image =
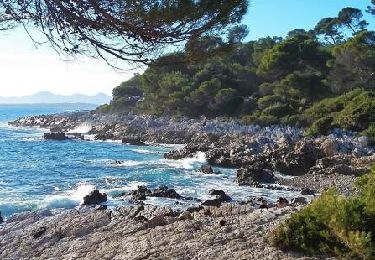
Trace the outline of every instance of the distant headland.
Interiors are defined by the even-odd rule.
[[[93,104],[97,104],[99,105],[108,103],[111,101],[111,97],[103,93],[99,93],[93,96],[86,95],[82,94],[64,95],[59,95],[46,91],[41,91],[43,92],[38,92],[32,95],[23,96],[19,97],[4,97],[0,96],[0,104],[31,104],[44,103],[48,104],[59,103],[76,103]]]

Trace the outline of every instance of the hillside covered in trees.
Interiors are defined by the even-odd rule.
[[[253,123],[262,125],[281,124],[308,127],[307,133],[313,135],[327,132],[336,127],[362,132],[371,137],[375,137],[375,32],[370,29],[372,25],[362,17],[364,11],[375,16],[375,1],[366,11],[353,8],[344,8],[334,18],[322,18],[312,30],[296,29],[290,32],[287,37],[269,37],[243,43],[248,33],[247,27],[243,25],[231,28],[225,36],[204,36],[187,42],[184,51],[173,53],[158,59],[151,64],[142,75],[136,75],[113,90],[113,101],[108,105],[103,106],[97,109],[103,113],[127,112],[174,116],[201,117],[226,117],[235,118],[245,123]]]

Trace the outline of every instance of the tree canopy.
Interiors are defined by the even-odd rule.
[[[204,35],[220,32],[230,24],[238,23],[247,10],[247,0],[235,0],[231,1],[221,0],[216,1],[200,0],[160,0],[156,1],[150,0],[141,1],[123,0],[82,0],[78,1],[64,0],[21,0],[17,1],[9,0],[0,0],[0,28],[8,28],[9,24],[23,26],[26,30],[35,27],[43,33],[54,48],[60,52],[71,55],[84,54],[101,57],[107,60],[110,58],[147,63],[154,59],[167,44],[174,44]]]
[[[187,41],[185,49],[178,52],[162,56],[150,64],[144,73],[115,88],[111,105],[107,107],[111,111],[119,111],[174,116],[198,117],[203,115],[207,117],[232,117],[247,123],[254,123],[263,125],[276,124],[294,125],[309,127],[308,134],[327,133],[331,128],[338,127],[360,131],[375,138],[375,124],[373,120],[375,83],[375,32],[366,30],[367,22],[363,19],[361,10],[350,8],[343,8],[335,18],[327,19],[327,23],[335,21],[338,35],[331,35],[340,39],[328,44],[325,38],[320,35],[321,31],[297,29],[291,31],[286,38],[268,37],[243,43],[244,36],[248,32],[245,26],[233,27],[225,38],[214,35],[204,35]],[[321,20],[315,28],[324,26]]]

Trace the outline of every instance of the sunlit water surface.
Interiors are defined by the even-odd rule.
[[[92,106],[72,105],[0,105],[0,210],[5,217],[16,213],[44,208],[55,209],[78,207],[82,202],[82,197],[95,188],[109,195],[109,207],[129,203],[117,195],[137,188],[138,185],[146,185],[150,188],[156,188],[161,185],[165,185],[176,190],[180,195],[204,199],[210,198],[207,192],[211,189],[222,189],[235,200],[245,200],[252,196],[264,196],[274,200],[281,195],[291,199],[296,193],[237,186],[235,182],[235,169],[217,169],[223,173],[218,175],[206,175],[199,173],[197,169],[206,161],[203,153],[199,153],[193,158],[178,160],[165,160],[162,154],[177,147],[164,145],[139,147],[122,144],[118,142],[82,141],[50,141],[42,140],[44,129],[16,128],[7,126],[7,122],[22,116],[52,113],[93,108]],[[181,201],[177,205],[174,199],[148,198],[147,203],[159,205],[169,205],[175,207],[186,207],[196,203],[191,201]],[[84,131],[89,127],[84,125],[77,130]],[[123,161],[121,165],[114,164],[116,160]]]

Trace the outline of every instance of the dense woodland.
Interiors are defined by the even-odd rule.
[[[264,125],[283,124],[307,127],[307,134],[326,133],[336,127],[362,132],[370,136],[375,136],[375,32],[369,29],[372,25],[362,17],[364,11],[375,17],[375,0],[368,10],[361,10],[354,8],[343,8],[336,17],[322,19],[309,31],[298,29],[289,32],[287,38],[269,37],[247,42],[243,42],[248,33],[248,28],[243,25],[232,27],[226,35],[214,36],[203,36],[186,43],[184,51],[170,54],[159,58],[150,65],[142,75],[136,75],[113,90],[113,102],[99,108],[101,112],[131,112],[161,115],[196,117],[226,117],[235,118],[244,122]]]

